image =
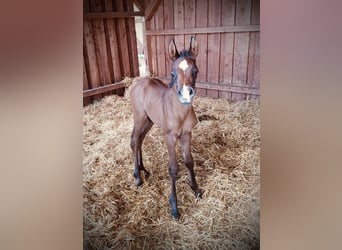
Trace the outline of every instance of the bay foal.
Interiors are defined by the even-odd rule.
[[[201,197],[201,193],[196,182],[194,172],[194,165],[190,147],[191,141],[191,130],[196,125],[197,121],[192,103],[195,93],[195,82],[197,77],[198,71],[195,60],[198,54],[198,48],[197,43],[192,36],[189,50],[184,50],[178,53],[174,40],[171,41],[168,51],[170,57],[173,61],[171,72],[171,83],[167,86],[157,78],[148,78],[140,79],[130,88],[130,97],[133,109],[134,127],[131,137],[131,146],[134,157],[134,175],[137,187],[142,185],[141,171],[143,172],[146,179],[150,174],[143,165],[141,146],[146,135],[154,123],[161,127],[165,133],[166,142],[169,159],[169,172],[171,179],[171,192],[169,201],[171,206],[171,214],[176,220],[181,216],[177,207],[176,184],[176,179],[178,171],[178,166],[175,148],[177,139],[180,139],[185,163],[189,173],[190,185],[196,197]]]

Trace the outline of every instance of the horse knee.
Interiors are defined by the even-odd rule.
[[[178,172],[178,166],[174,167],[176,166],[170,166],[169,169],[169,174],[172,179],[176,179]]]

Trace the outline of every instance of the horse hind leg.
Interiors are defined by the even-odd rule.
[[[142,128],[140,136],[140,142],[138,150],[139,154],[138,153],[139,170],[144,172],[145,178],[148,178],[150,175],[150,173],[145,169],[142,158],[142,147],[143,141],[145,137],[148,132],[152,127],[153,126],[153,122],[147,117]]]
[[[135,122],[134,128],[131,137],[131,148],[133,152],[134,158],[134,172],[133,174],[136,182],[136,186],[141,186],[143,183],[141,176],[141,172],[143,171],[146,179],[147,178],[148,178],[150,174],[145,168],[143,164],[141,146],[142,148],[142,143],[147,133],[151,128],[153,126],[153,122],[146,116],[142,119],[139,119],[139,122]]]

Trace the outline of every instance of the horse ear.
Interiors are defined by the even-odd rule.
[[[179,57],[179,53],[178,52],[175,44],[174,39],[172,39],[169,45],[169,46],[168,50],[170,59],[175,60]]]
[[[193,57],[197,57],[198,53],[198,46],[197,42],[193,36],[192,35],[190,43],[190,47],[189,51]]]

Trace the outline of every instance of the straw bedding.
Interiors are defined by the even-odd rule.
[[[168,157],[162,130],[155,125],[146,136],[143,146],[143,155],[145,167],[151,174],[142,187],[136,189],[133,174],[133,158],[130,146],[130,136],[133,126],[132,109],[128,98],[112,95],[84,108],[84,159],[83,179],[84,201],[83,208],[84,230],[84,249],[259,249],[260,191],[260,165],[259,161],[260,147],[260,111],[258,101],[249,101],[230,103],[226,100],[196,97],[193,105],[199,121],[193,131],[192,146],[196,177],[200,188],[204,193],[202,199],[196,199],[188,183],[188,173],[183,161],[179,142],[177,146],[179,168],[177,188],[178,207],[182,217],[177,221],[171,218],[168,198],[170,191],[170,180],[168,172]]]

